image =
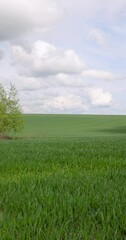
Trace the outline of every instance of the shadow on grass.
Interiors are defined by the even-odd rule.
[[[110,128],[106,129],[101,129],[98,131],[106,133],[119,134],[126,134],[126,126],[122,126],[120,127],[112,128],[108,129]]]

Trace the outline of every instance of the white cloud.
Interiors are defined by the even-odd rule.
[[[51,109],[51,111],[58,112],[56,111],[61,112],[84,112],[88,110],[88,108],[86,104],[85,104],[83,99],[79,96],[71,94],[66,95],[68,96],[64,95],[62,97],[62,95],[55,97],[52,99],[50,100],[52,101],[47,101],[46,105],[45,110]]]
[[[22,103],[24,112],[33,113],[31,112],[40,113],[83,113],[88,111],[88,106],[86,102],[85,102],[83,98],[73,93],[74,94],[67,94],[67,95],[64,93],[56,96],[51,95],[50,96],[48,92],[42,94],[41,90],[40,92],[36,92],[36,95],[34,92],[34,98],[33,98],[30,92],[30,95],[25,95],[22,91],[21,99],[22,97]],[[29,99],[32,99],[32,101],[29,101]]]
[[[0,60],[4,57],[4,53],[0,48]]]
[[[125,16],[126,4],[125,0],[113,0],[109,1],[99,0],[91,0],[87,1],[79,0],[59,0],[61,1],[55,0],[0,0],[0,15],[1,19],[0,24],[0,40],[4,41],[5,40],[15,39],[15,37],[19,36],[27,32],[32,32],[33,30],[40,29],[44,31],[50,28],[54,22],[58,20],[64,12],[65,15],[66,9],[70,10],[70,14],[76,14],[80,13],[84,18],[91,19],[97,18],[102,19],[106,19],[106,21],[111,22],[115,19],[119,19]],[[103,35],[98,29],[94,29],[91,34],[94,39],[101,44],[103,41]]]
[[[92,28],[89,32],[88,36],[90,40],[95,42],[96,44],[101,46],[104,47],[106,46],[107,42],[107,41],[104,34],[101,30],[96,28]]]
[[[0,50],[0,60],[3,58],[4,54],[2,50]]]
[[[60,73],[55,76],[55,81],[57,81],[61,86],[68,87],[76,88],[79,87],[83,87],[85,86],[85,82],[81,77],[80,75],[70,75],[62,73]]]
[[[110,92],[104,92],[102,88],[94,88],[96,87],[88,89],[88,93],[90,97],[91,101],[92,104],[96,106],[100,106],[104,107],[102,106],[108,107],[106,106],[111,106],[112,102],[112,96]]]
[[[50,28],[50,27],[54,21],[55,22],[61,15],[61,8],[60,8],[57,0],[10,0],[1,0],[0,3],[0,19],[1,17],[0,26],[0,40],[8,40],[12,38],[14,38],[28,31],[31,31],[39,28],[43,30]]]
[[[115,74],[112,74],[112,73],[108,71],[98,70],[93,69],[90,69],[83,71],[82,76],[86,78],[89,78],[101,80],[113,80],[118,78],[113,75]]]
[[[16,88],[17,86],[18,91],[35,91],[41,88],[42,86],[41,81],[39,79],[32,77],[28,77],[22,76],[22,77],[17,75],[16,77],[15,75]]]
[[[27,50],[20,46],[12,46],[12,52],[14,61],[19,67],[20,71],[24,74],[31,76],[35,76],[50,75],[61,73],[74,74],[82,72],[86,67],[86,65],[75,52],[71,49],[69,49],[65,51],[62,49],[58,48],[53,45],[43,41],[38,41],[34,43],[32,47],[31,52],[28,52]]]
[[[114,106],[116,101],[116,106],[125,105],[125,96],[124,92],[125,86],[125,82],[120,84],[120,80],[125,80],[125,28],[126,24],[125,20],[126,4],[126,0],[91,0],[87,1],[81,0],[19,0],[0,0],[0,14],[1,18],[0,25],[0,40],[1,42],[0,51],[0,76],[1,82],[7,86],[11,80],[14,82],[21,97],[21,104],[25,112],[48,113],[83,113],[87,111],[91,113],[99,113],[101,108],[107,107],[103,109],[106,113],[114,111]],[[59,22],[55,23],[61,16],[64,10],[64,18]],[[83,59],[84,59],[92,66],[88,68]],[[95,45],[106,47],[107,43],[107,49],[99,48]],[[46,31],[51,29],[54,30],[47,33]],[[10,54],[10,43],[12,51]],[[87,38],[91,40],[91,42],[87,41]],[[107,67],[111,70],[106,71]],[[44,41],[37,41],[41,39]]]
[[[90,0],[86,1],[82,0],[72,0],[66,1],[68,0],[62,0],[62,3],[66,8],[73,9],[74,13],[79,11],[81,15],[83,13],[84,18],[86,18],[90,19],[96,17],[100,17],[105,18],[109,20],[111,19],[111,20],[119,18],[122,15],[120,14],[125,14],[126,5],[126,1],[124,0],[114,0],[108,1],[110,0],[103,1],[105,0]]]

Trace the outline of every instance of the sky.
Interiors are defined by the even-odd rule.
[[[68,0],[0,0],[0,82],[4,85],[7,90],[11,81],[16,86],[21,107],[24,113],[73,114],[126,114],[126,0]]]

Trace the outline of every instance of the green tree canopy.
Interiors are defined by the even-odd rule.
[[[8,134],[10,132],[16,132],[20,131],[23,127],[23,119],[21,109],[19,104],[19,100],[17,96],[17,92],[16,87],[12,84],[10,84],[10,86],[9,90],[5,90],[5,89],[1,83],[0,86],[0,135]]]

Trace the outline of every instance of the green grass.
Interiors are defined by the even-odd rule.
[[[126,121],[126,116],[85,116],[37,115],[25,115],[25,128],[22,134],[23,139],[15,140],[0,140],[0,240],[83,240],[126,240],[126,135],[125,131]],[[42,134],[48,130],[48,134]]]
[[[44,115],[37,115],[31,114],[33,115],[24,115],[25,129],[24,127],[23,133],[17,136],[28,137],[61,137],[70,136],[75,137],[96,136],[100,136],[109,135],[109,136],[117,134],[119,135],[126,134],[126,116],[117,116],[95,115]]]

